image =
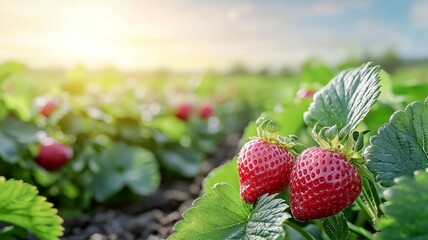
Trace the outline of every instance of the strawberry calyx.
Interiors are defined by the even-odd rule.
[[[323,148],[336,152],[343,154],[349,161],[355,164],[365,164],[366,160],[362,155],[361,151],[364,145],[364,136],[368,131],[359,132],[357,131],[349,132],[344,128],[339,131],[337,125],[332,126],[328,127],[322,127],[320,130],[317,122],[312,130],[312,136],[315,141]]]
[[[267,142],[275,144],[285,149],[290,152],[295,156],[299,155],[302,151],[307,148],[302,144],[297,142],[297,136],[291,135],[286,137],[279,134],[279,127],[276,122],[270,119],[267,119],[263,117],[259,117],[256,122],[256,125],[258,137],[262,139]]]

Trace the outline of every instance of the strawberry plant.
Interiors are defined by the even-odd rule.
[[[385,105],[389,89],[382,87],[385,95],[381,95],[381,83],[387,83],[388,77],[379,67],[366,64],[358,68],[345,70],[332,79],[327,85],[315,93],[313,100],[301,121],[308,127],[302,127],[300,122],[288,125],[295,118],[300,118],[295,114],[301,109],[286,109],[278,113],[268,113],[247,128],[243,140],[242,147],[237,157],[214,170],[205,179],[203,193],[183,215],[183,219],[174,226],[175,232],[168,239],[361,239],[423,239],[428,235],[426,217],[428,213],[423,205],[428,195],[428,153],[428,98],[423,102],[413,102],[403,110],[397,109],[388,122],[376,129],[369,129],[370,124],[366,124],[365,117],[379,110],[372,108],[380,98]],[[301,138],[292,135],[289,141],[282,135],[295,134]],[[286,130],[277,127],[270,117]],[[259,136],[249,139],[257,132]],[[299,105],[308,104],[303,101]]]
[[[0,221],[10,223],[11,225],[0,230],[0,238],[8,240],[17,239],[28,239],[28,230],[42,240],[50,240],[59,239],[63,232],[63,227],[61,226],[62,220],[57,214],[57,210],[53,208],[51,203],[46,202],[46,198],[39,196],[38,193],[37,188],[21,181],[13,180],[8,180],[6,181],[4,177],[0,177],[0,189],[2,190],[0,194]]]
[[[222,122],[226,116],[234,121],[239,116],[234,107],[220,107],[213,116],[214,104],[199,104],[211,102],[211,93],[206,93],[200,96],[187,96],[188,81],[179,79],[170,88],[164,77],[151,76],[144,84],[131,80],[124,81],[124,76],[117,72],[104,72],[93,74],[80,67],[68,72],[63,79],[57,79],[48,73],[34,72],[21,66],[2,64],[0,70],[0,174],[8,178],[16,178],[37,186],[40,192],[56,205],[64,215],[72,215],[88,209],[99,202],[125,202],[152,194],[159,186],[162,178],[192,178],[199,175],[204,159],[214,151],[226,132],[237,131],[237,127],[230,124],[226,130]],[[169,92],[172,88],[186,96],[178,96]],[[179,107],[175,109],[175,102],[187,103]],[[165,92],[157,91],[164,88]]]

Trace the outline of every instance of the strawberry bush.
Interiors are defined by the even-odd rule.
[[[376,66],[366,64],[360,67],[344,70],[315,93],[313,101],[300,97],[298,102],[279,111],[267,112],[247,127],[241,142],[242,148],[237,156],[211,172],[204,182],[203,193],[183,215],[183,219],[175,224],[173,233],[168,239],[387,239],[425,239],[428,235],[426,228],[427,213],[424,203],[428,194],[428,152],[428,98],[410,103],[404,110],[400,109],[403,99],[392,91],[389,75]]]
[[[210,173],[203,183],[201,196],[184,215],[184,220],[177,223],[171,239],[221,239],[226,238],[303,239],[356,239],[377,237],[383,239],[407,239],[424,234],[425,212],[415,207],[425,200],[426,166],[426,101],[422,103],[427,91],[425,79],[411,81],[408,72],[420,72],[403,67],[391,75],[369,64],[333,75],[344,67],[331,68],[315,59],[302,64],[299,74],[260,74],[240,72],[223,73],[208,72],[202,76],[187,76],[160,72],[140,75],[126,74],[110,69],[92,73],[80,67],[66,73],[33,71],[20,64],[6,63],[0,66],[0,175],[11,180],[0,182],[5,190],[10,185],[18,195],[9,190],[0,196],[4,205],[0,206],[0,221],[10,224],[0,230],[0,238],[26,238],[28,231],[42,239],[54,239],[61,234],[60,219],[40,195],[48,198],[65,218],[94,210],[99,206],[141,204],[151,197],[163,183],[178,180],[197,181],[205,161],[222,150],[218,148],[233,133],[244,131],[239,146],[241,153]],[[41,213],[39,207],[49,213],[49,221],[37,220]],[[9,217],[25,213],[25,218]],[[41,231],[52,233],[45,236]]]
[[[232,101],[228,100],[228,92],[239,90],[241,96],[246,96],[243,90],[245,80],[240,76],[230,76],[237,79],[231,89],[219,88],[211,83],[221,77],[216,74],[207,74],[205,78],[197,77],[189,79],[179,75],[170,76],[163,73],[140,76],[143,80],[130,79],[122,73],[109,69],[97,73],[89,72],[80,66],[63,75],[55,73],[34,71],[16,63],[4,63],[0,69],[0,175],[10,178],[20,179],[37,186],[41,194],[48,197],[60,210],[63,215],[73,215],[89,209],[101,202],[124,202],[154,193],[160,185],[162,179],[193,178],[200,173],[203,162],[217,147],[227,134],[238,131],[253,117],[253,110],[262,107],[256,100],[251,103],[244,98]]]
[[[58,211],[54,209],[52,204],[47,202],[45,197],[39,196],[36,187],[30,185],[21,181],[11,179],[6,181],[4,177],[0,177],[0,187],[2,191],[0,194],[0,221],[9,223],[10,225],[1,229],[0,234],[0,239],[28,239],[29,235],[28,231],[39,238],[45,240],[56,239],[63,234],[62,219],[57,215]]]

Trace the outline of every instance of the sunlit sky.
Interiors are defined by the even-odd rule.
[[[255,69],[264,67],[275,68],[298,64],[307,59],[316,56],[330,63],[334,63],[349,57],[357,57],[369,53],[374,57],[393,47],[400,56],[411,59],[428,57],[428,1],[421,0],[331,1],[300,0],[302,1],[222,0],[210,1],[202,0],[147,1],[135,0],[0,0],[0,61],[15,60],[23,62],[35,68],[61,67],[70,68],[79,63],[91,68],[111,66],[129,70],[167,68],[179,70],[194,70],[210,68],[223,69],[238,61],[242,62]]]

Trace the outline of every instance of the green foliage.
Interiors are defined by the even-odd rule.
[[[186,177],[194,177],[199,173],[202,162],[204,160],[202,154],[194,151],[194,149],[176,144],[165,144],[167,145],[160,146],[157,152],[158,152],[159,159],[164,167],[170,171],[180,174]]]
[[[390,240],[399,239],[405,239],[420,240],[428,238],[428,211],[426,204],[428,201],[428,172],[426,171],[420,170],[415,172],[413,177],[407,176],[397,179],[395,185],[384,192],[386,200],[384,211],[386,215],[381,218],[377,226],[380,232],[375,239],[386,239]]]
[[[287,206],[282,199],[275,199],[275,195],[264,195],[256,202],[253,209],[242,201],[239,196],[239,192],[229,184],[223,183],[215,185],[212,191],[197,199],[193,204],[183,215],[184,220],[178,221],[174,227],[175,233],[168,238],[172,240],[181,239],[191,240],[195,239],[280,239],[284,233],[282,225],[289,216],[285,211]]]
[[[271,119],[279,124],[278,134],[282,136],[286,136],[290,135],[295,134],[304,126],[303,114],[308,108],[311,101],[307,99],[302,99],[302,101],[293,105],[286,106],[282,111],[274,112],[265,112],[260,115],[267,119]],[[241,146],[247,141],[249,141],[250,137],[257,136],[257,131],[255,121],[252,121],[245,129],[242,139]]]
[[[0,97],[0,120],[4,118],[7,114],[7,109],[5,105],[3,100]]]
[[[316,225],[291,221],[287,221],[282,232],[289,231],[291,239],[297,238],[314,239],[315,235],[324,239],[356,239],[360,236],[371,240],[374,230],[391,223],[392,217],[387,215],[394,210],[387,207],[392,201],[386,203],[384,213],[382,209],[382,198],[379,193],[381,188],[375,181],[373,174],[365,165],[367,159],[359,153],[367,143],[364,138],[364,134],[370,134],[368,130],[375,129],[383,123],[381,119],[387,119],[395,109],[400,109],[407,98],[396,95],[393,82],[388,74],[381,71],[378,66],[372,67],[367,64],[359,68],[343,71],[315,95],[314,101],[304,115],[304,121],[300,117],[306,108],[309,101],[282,106],[273,112],[265,112],[262,116],[278,123],[280,127],[279,135],[287,135],[291,134],[305,137],[309,131],[305,127],[304,123],[311,127],[318,123],[320,127],[334,126],[324,129],[323,135],[337,147],[338,151],[344,150],[358,169],[363,181],[363,188],[360,196],[353,207],[345,209],[343,213],[323,219],[322,222],[315,221]],[[406,173],[413,172],[412,164],[419,167],[415,169],[423,169],[427,167],[426,158],[426,153],[428,138],[426,122],[428,118],[426,111],[427,99],[425,105],[421,103],[415,104],[403,111],[412,116],[404,119],[413,124],[404,124],[397,129],[404,130],[396,134],[397,144],[392,141],[390,129],[398,127],[386,125],[379,130],[379,136],[373,137],[371,141],[372,147],[367,151],[381,161],[378,166],[371,158],[369,164],[377,165],[369,169],[377,175],[376,180],[384,181],[380,174],[389,174],[390,181],[399,176],[395,169]],[[209,207],[215,202],[223,206],[227,201],[221,198],[217,183],[226,182],[222,184],[234,190],[239,190],[239,178],[237,173],[236,158],[213,170],[204,181],[203,191],[206,195],[196,200],[194,206],[184,214],[184,219],[175,226],[176,233],[170,238],[185,239],[200,238],[229,239],[233,238],[242,239],[241,235],[229,232],[231,222],[224,226],[223,219],[217,219],[218,207]],[[241,145],[251,137],[257,135],[256,124],[252,121],[246,129],[241,140]],[[383,239],[412,239],[412,235],[399,235],[397,231]],[[380,96],[380,80],[386,84],[382,89],[384,93],[379,104],[372,108]],[[387,161],[398,163],[396,167],[385,166],[379,167]],[[346,145],[341,141],[341,137],[350,136]],[[248,210],[247,216],[255,213],[256,207]],[[308,232],[309,227],[316,228],[313,236]],[[390,125],[398,118],[396,113],[391,119]],[[361,124],[372,109],[367,122]],[[415,196],[417,192],[408,192],[407,196]],[[412,154],[416,155],[417,163],[412,163],[413,159]],[[234,206],[242,206],[243,200],[237,202]],[[239,216],[242,209],[229,209],[237,212]],[[229,230],[219,234],[219,228]],[[413,204],[407,207],[416,209],[417,204]],[[224,218],[229,219],[228,215],[220,211]],[[407,221],[416,220],[409,215]],[[240,229],[244,228],[237,223],[235,227]],[[197,235],[196,229],[200,230],[202,235]],[[398,122],[402,123],[404,118],[400,117]],[[419,192],[423,193],[427,191],[419,188]],[[405,226],[404,233],[411,227]],[[382,130],[387,133],[381,137]],[[373,227],[365,229],[370,223]],[[399,151],[405,152],[400,157]],[[261,221],[270,216],[265,215]],[[374,141],[383,137],[382,141]],[[394,158],[402,158],[396,162]],[[284,200],[289,197],[283,196]],[[307,83],[312,84],[308,79]],[[372,151],[375,147],[377,151]]]
[[[336,125],[339,129],[345,129],[345,133],[353,132],[362,121],[369,111],[371,106],[375,103],[380,93],[378,84],[380,80],[379,75],[380,69],[378,66],[370,68],[368,63],[359,68],[343,71],[334,78],[322,89],[317,92],[314,97],[314,101],[310,106],[308,111],[304,115],[304,119],[307,125],[312,127],[318,122],[320,127],[331,126]]]
[[[179,141],[180,137],[186,132],[186,126],[184,122],[179,119],[178,119],[173,116],[169,116],[167,117],[161,117],[156,119],[156,121],[153,121],[150,126],[154,128],[158,129],[170,138],[171,140],[175,141]]]
[[[349,233],[348,224],[347,226],[347,221],[343,213],[339,213],[337,214],[332,216],[324,219],[322,222],[322,226],[327,235],[330,239],[331,240],[339,240],[348,239]]]
[[[323,85],[328,83],[330,79],[334,76],[334,71],[328,66],[322,62],[318,59],[310,59],[302,64],[301,68],[302,72],[301,76],[299,76],[299,80],[302,82],[307,83],[314,83],[321,84]]]
[[[21,64],[14,62],[7,62],[0,65],[0,83],[8,76],[14,73],[18,73],[23,71],[25,70],[25,66]]]
[[[11,180],[5,181],[4,177],[0,177],[0,221],[7,222],[28,229],[36,235],[42,240],[51,240],[56,239],[63,234],[63,229],[61,225],[62,219],[57,214],[57,210],[53,208],[53,204],[46,202],[45,198],[37,195],[38,193],[37,188],[21,181]]]
[[[420,102],[415,102],[409,105],[405,110],[401,110],[394,113],[389,122],[379,129],[377,136],[373,136],[370,140],[370,146],[366,152],[366,156],[369,160],[368,165],[369,169],[376,175],[377,179],[383,186],[388,187],[393,185],[395,178],[405,175],[412,175],[415,170],[424,169],[428,167],[428,111],[428,97],[424,103]]]
[[[4,119],[0,120],[0,158],[7,162],[11,163],[15,163],[22,157],[22,153],[26,150],[27,144],[35,143],[37,140],[36,134],[39,129],[34,124],[23,122],[12,116],[6,116]]]
[[[38,127],[31,123],[20,121],[16,118],[12,116],[8,116],[0,122],[0,128],[2,132],[14,139],[18,142],[24,144],[33,143],[37,141],[36,133],[41,130]]]
[[[0,148],[0,157],[6,161],[11,163],[15,163],[18,160],[19,156],[19,152],[17,144],[9,137],[1,132],[0,133],[0,143],[1,141]]]
[[[91,186],[97,200],[101,202],[116,193],[126,186],[130,188],[134,193],[142,195],[150,194],[156,190],[160,182],[160,175],[157,162],[153,154],[145,149],[136,147],[128,146],[122,143],[118,143],[106,149],[94,160],[99,165],[99,170],[95,173],[93,181]]]
[[[239,132],[261,113],[278,123],[280,135],[296,135],[307,147],[315,144],[302,116],[309,106],[311,99],[295,99],[297,90],[303,88],[315,91],[329,82],[336,70],[314,59],[302,64],[300,72],[253,74],[244,71],[227,74],[212,72],[199,76],[164,72],[126,74],[111,69],[93,72],[80,67],[68,73],[33,71],[19,64],[9,63],[0,66],[0,173],[9,177],[18,178],[37,185],[42,195],[53,198],[64,215],[69,209],[80,210],[91,208],[94,196],[99,202],[119,199],[126,203],[128,195],[121,190],[128,187],[131,192],[140,195],[150,194],[158,187],[161,173],[166,176],[193,177],[199,174],[202,162],[217,149],[219,143],[232,133]],[[311,126],[317,121],[321,121],[321,125],[335,125],[348,131],[354,128],[364,119],[357,130],[374,130],[387,121],[391,114],[412,101],[425,99],[427,91],[427,63],[414,66],[407,65],[388,75],[377,67],[364,66],[342,72],[317,94],[306,121]],[[49,136],[69,145],[73,148],[75,155],[59,172],[47,172],[36,165],[38,131],[43,131]],[[227,182],[237,190],[239,186],[235,159],[214,170],[204,181],[204,193],[215,193],[211,188],[218,182]],[[365,186],[362,195],[370,195],[361,205],[345,210],[346,218],[357,226],[368,225],[373,217],[364,215],[364,204],[375,205],[380,216],[379,203],[370,193],[376,193],[377,184],[369,189]],[[174,105],[188,101],[198,107],[203,103],[211,103],[214,109],[214,116],[207,120],[199,119],[197,109],[192,113],[189,121],[183,122],[174,116]],[[39,96],[57,99],[60,105],[47,119],[35,107],[34,100]],[[256,126],[250,124],[246,130],[242,142],[256,135]],[[321,231],[319,223],[298,223],[303,229],[316,228],[317,237]],[[379,76],[382,85],[378,103],[370,107],[377,98]],[[9,232],[20,232],[18,228],[14,230],[3,229]],[[363,146],[367,143],[361,140],[358,146]],[[370,113],[364,118],[369,108]],[[343,91],[342,86],[349,90]],[[357,66],[355,61],[351,66]]]
[[[239,180],[237,166],[237,157],[235,157],[235,158],[212,170],[204,180],[203,185],[203,189],[202,189],[204,193],[207,193],[213,190],[214,185],[217,183],[224,182],[232,186],[236,189],[239,190]]]

